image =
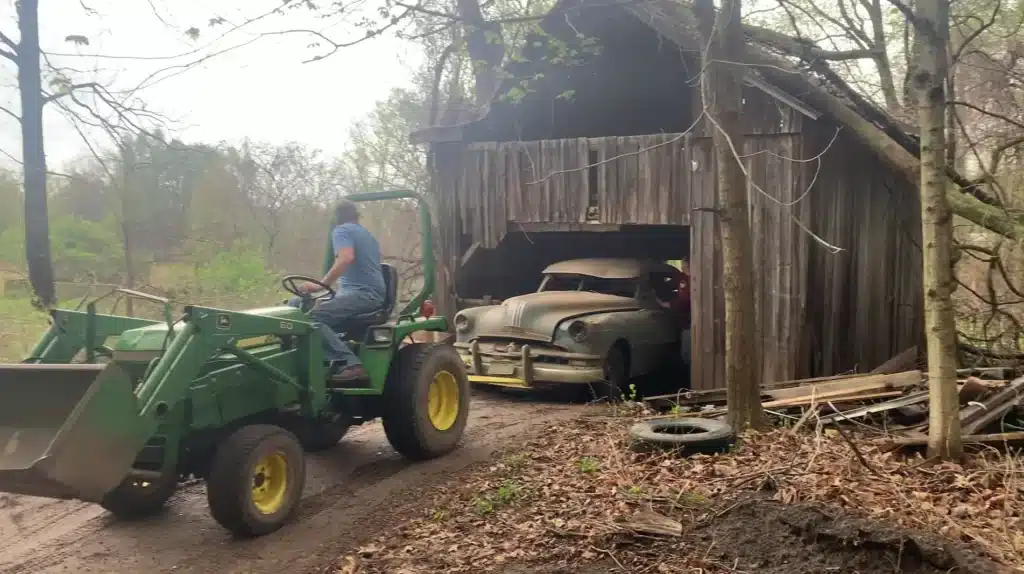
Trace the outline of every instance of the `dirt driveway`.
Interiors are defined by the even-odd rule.
[[[489,394],[475,397],[463,446],[446,458],[410,465],[389,447],[379,422],[354,429],[336,448],[310,457],[304,501],[296,521],[274,534],[255,540],[234,540],[207,515],[205,488],[201,483],[186,487],[173,498],[166,514],[138,523],[115,522],[99,506],[75,502],[0,495],[0,573],[17,574],[48,572],[173,572],[267,573],[319,571],[346,547],[358,544],[405,517],[423,510],[423,490],[439,486],[462,467],[491,458],[496,450],[519,439],[542,424],[579,413],[585,407]]]

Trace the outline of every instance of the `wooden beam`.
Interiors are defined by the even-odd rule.
[[[974,435],[976,434],[962,436],[962,441],[965,445],[970,444],[997,444],[1006,443],[1013,444],[1020,443],[1024,444],[1024,432],[1011,432],[1007,433],[986,434]],[[926,446],[928,441],[928,436],[921,436],[919,437],[910,437],[877,439],[879,444],[903,447],[917,447]]]
[[[409,140],[412,145],[418,145],[434,143],[449,143],[462,141],[464,137],[464,125],[455,125],[453,126],[432,126],[413,131],[409,135]]]
[[[613,232],[620,231],[622,226],[618,224],[594,223],[554,222],[524,222],[508,221],[508,228],[514,231],[520,231],[528,233],[549,232]]]

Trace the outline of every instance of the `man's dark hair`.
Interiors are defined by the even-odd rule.
[[[357,206],[355,202],[345,199],[341,199],[336,205],[334,209],[334,225],[342,225],[348,223],[354,223],[358,222],[359,214]]]

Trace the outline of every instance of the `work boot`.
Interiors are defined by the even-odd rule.
[[[368,373],[363,365],[355,365],[345,367],[330,376],[333,381],[345,382],[368,379],[369,377]]]

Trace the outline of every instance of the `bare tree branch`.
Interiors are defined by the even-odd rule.
[[[987,110],[977,105],[963,101],[955,100],[947,103],[949,105],[959,106],[974,110],[984,115],[997,119],[999,119],[1021,129],[1024,129],[1024,124],[1018,121],[1001,114]]]
[[[0,106],[0,111],[8,115],[20,123],[21,121],[21,117],[6,107]]]
[[[959,47],[952,54],[951,64],[957,62],[960,58],[964,49],[980,36],[987,30],[992,27],[1001,11],[1001,0],[996,0],[996,4],[993,10],[990,18],[986,21],[981,22],[979,26],[964,38]]]
[[[846,60],[874,58],[879,52],[880,48],[876,47],[856,50],[836,51],[824,51],[811,41],[792,37],[772,30],[753,26],[744,25],[744,34],[751,39],[772,46],[785,52],[800,56],[808,61],[817,59],[839,61]]]
[[[83,89],[96,89],[101,85],[95,82],[94,82],[86,82],[88,83],[77,84],[73,84],[63,87],[61,92],[54,94],[43,94],[43,105],[49,103],[61,98],[69,95],[76,90]]]

